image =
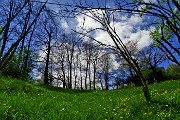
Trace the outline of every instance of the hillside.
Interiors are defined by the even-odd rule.
[[[143,95],[141,87],[125,88],[117,90],[103,91],[89,91],[69,90],[44,86],[35,85],[28,83],[15,79],[0,77],[0,119],[3,120],[7,119],[10,120],[14,119],[23,120],[36,120],[40,119],[47,120],[106,120],[133,119],[146,120],[171,119],[175,120],[180,118],[180,81],[173,81],[173,80],[160,83],[149,86],[152,96],[153,100],[153,104],[151,106],[147,106]]]

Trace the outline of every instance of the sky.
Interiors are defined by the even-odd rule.
[[[118,13],[117,12],[115,16],[116,18],[115,22],[111,21],[111,25],[115,28],[117,33],[121,39],[125,42],[126,42],[129,40],[134,40],[138,41],[138,48],[141,49],[151,44],[152,42],[151,37],[150,39],[149,31],[154,29],[156,28],[150,27],[141,27],[146,25],[148,18],[146,17],[141,17],[138,15],[131,15],[131,16]],[[85,30],[83,29],[89,30],[97,28],[103,28],[103,26],[101,24],[89,17],[81,14],[79,14],[75,16],[75,18],[68,19],[66,18],[61,18],[60,23],[61,26],[67,34],[71,32],[71,30],[75,30],[79,32],[83,32]],[[113,41],[111,39],[108,34],[104,31],[100,30],[95,30],[97,31],[93,31],[90,35],[98,41],[102,42],[102,43],[110,45],[114,45]],[[107,6],[112,7],[114,6],[112,1],[111,0],[107,0]],[[53,5],[49,5],[50,9],[55,9],[57,8]],[[89,1],[89,4],[94,5],[96,5],[97,1],[96,3],[91,1]],[[104,0],[99,0],[100,5],[101,4],[104,4]],[[66,3],[69,1],[67,0],[62,0],[62,3]],[[51,2],[53,2],[53,0],[48,1]],[[101,11],[96,11],[97,13]],[[150,0],[152,1],[154,1],[155,0]],[[150,1],[149,0],[145,0],[148,1]],[[95,1],[97,0],[93,0]]]
[[[147,26],[149,20],[151,19],[146,16],[140,17],[139,15],[135,14],[128,15],[126,14],[116,13],[115,16],[115,21],[111,21],[110,24],[111,26],[115,28],[116,31],[119,36],[123,41],[124,42],[128,42],[126,41],[133,40],[138,41],[138,48],[139,50],[149,45],[153,42],[150,36],[149,32],[155,29],[155,28],[151,26]],[[60,18],[59,24],[67,35],[69,33],[73,30],[75,30],[79,32],[84,32],[86,29],[87,31],[89,30],[97,28],[103,28],[103,26],[99,23],[93,19],[87,16],[81,14],[77,14],[74,18]],[[110,37],[109,36],[105,31],[100,30],[96,30],[88,34],[90,35],[98,41],[108,45],[112,45],[113,46],[114,44]],[[51,9],[55,11],[58,11],[58,6],[50,4],[47,6]],[[107,6],[112,7],[110,6],[114,7],[112,0],[106,0],[108,1]],[[168,64],[169,63],[165,62],[159,66],[165,66],[166,69]],[[62,5],[64,3],[66,3],[72,0],[61,0]],[[118,63],[116,62],[114,62],[114,68],[118,67]],[[157,0],[144,0],[147,1],[155,2]],[[105,0],[99,0],[100,3],[104,4],[103,1]],[[56,2],[53,0],[49,0],[49,2]],[[100,12],[102,12],[97,10],[97,14]],[[90,40],[87,38],[85,38],[85,40]],[[46,0],[40,0],[44,2]],[[88,12],[87,14],[88,14],[91,16]],[[97,4],[92,3],[95,5]],[[90,3],[91,3],[92,0],[91,0]],[[93,0],[93,1],[97,1],[95,0]]]
[[[111,21],[111,27],[112,25],[115,29],[120,38],[124,41],[122,42],[126,42],[130,40],[134,40],[138,41],[138,48],[139,50],[149,45],[153,42],[149,35],[150,31],[154,30],[155,28],[156,27],[148,26],[147,28],[148,22],[151,19],[146,16],[140,17],[139,15],[135,14],[130,15],[118,13],[116,13],[115,16],[116,21]],[[67,34],[71,32],[71,30],[75,30],[79,32],[84,32],[84,28],[85,30],[89,30],[97,28],[103,28],[103,26],[101,24],[89,17],[81,14],[79,14],[75,16],[75,18],[68,19],[66,18],[60,18],[59,24],[60,24],[65,33],[67,33]],[[98,41],[102,42],[102,43],[110,45],[114,45],[113,41],[111,39],[108,34],[104,31],[100,30],[96,30],[89,34],[90,35]],[[63,4],[71,4],[72,2],[72,0],[57,0],[59,1]],[[55,11],[59,10],[57,9],[59,8],[55,5],[50,4],[47,6]],[[91,5],[96,6],[97,4],[96,0],[88,0],[88,4]],[[107,6],[110,7],[114,7],[114,2],[113,4],[112,0],[107,0]],[[98,0],[100,4],[104,4],[104,1],[106,0]],[[147,2],[156,2],[156,0],[144,0]],[[167,66],[168,63],[163,63],[163,64],[159,66]],[[49,0],[49,2],[55,3],[55,0]],[[87,38],[85,38],[85,40],[90,40]],[[96,11],[97,13],[101,11]],[[46,0],[42,0],[40,1],[44,1]],[[78,0],[73,0],[76,1]],[[94,2],[91,1],[96,1]]]

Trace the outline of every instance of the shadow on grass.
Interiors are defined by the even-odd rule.
[[[39,85],[42,87],[46,89],[51,91],[62,92],[72,94],[76,94],[87,93],[95,91],[93,90],[82,90],[72,89],[68,89],[59,87],[55,87],[47,85]]]

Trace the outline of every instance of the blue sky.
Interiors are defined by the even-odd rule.
[[[122,40],[123,38],[124,42],[125,42],[129,40],[138,40],[138,48],[141,49],[144,47],[145,47],[152,43],[152,39],[150,38],[149,31],[153,30],[156,28],[154,27],[148,27],[146,26],[149,20],[150,20],[147,16],[139,17],[139,15],[131,15],[131,16],[119,13],[116,13],[116,20],[114,21],[112,21],[111,25],[116,29],[117,33]],[[60,23],[59,23],[66,33],[72,32],[71,31],[72,29],[75,30],[82,32],[84,30],[83,29],[89,30],[95,28],[99,28],[103,27],[101,24],[90,18],[86,16],[82,15],[78,15],[73,19],[67,19],[61,18]],[[106,44],[113,45],[115,45],[114,44],[109,36],[106,32],[97,30],[93,32],[92,37],[101,42]],[[98,6],[97,1],[102,5],[104,5],[105,1],[107,2],[107,6],[112,7],[114,7],[113,1],[112,0],[87,0],[89,5],[96,6]],[[64,4],[70,4],[74,1],[72,0],[57,0]],[[56,7],[56,5],[49,4],[49,7],[54,10],[58,9],[58,7]],[[163,66],[167,67],[168,61],[164,62],[159,66]],[[53,0],[49,0],[49,2],[51,2],[55,3],[57,1]],[[157,0],[145,0],[146,2],[149,1],[154,2]],[[77,2],[79,0],[73,0]],[[42,0],[40,1],[44,1],[46,0]],[[102,11],[98,11],[96,12],[100,12]],[[82,0],[84,1],[86,0]]]
[[[138,40],[139,42],[139,48],[141,49],[146,46],[147,46],[152,42],[149,35],[149,30],[155,29],[153,27],[145,28],[147,29],[142,29],[142,26],[145,25],[147,18],[143,17],[139,17],[138,15],[131,15],[131,16],[118,13],[116,13],[116,21],[113,22],[113,20],[111,23],[116,30],[119,35],[124,41],[131,40]],[[83,25],[83,29],[89,30],[95,28],[99,28],[103,27],[101,24],[94,20],[89,17],[82,15],[77,15],[76,18],[72,19],[66,19],[62,18],[60,22],[60,23],[62,27],[67,33],[69,32],[73,29],[80,31],[82,31],[82,27]],[[107,33],[102,31],[97,31],[93,32],[93,37],[99,41],[104,43],[107,44],[114,45],[111,39]],[[111,0],[107,0],[107,6],[114,6],[112,1]],[[97,2],[91,2],[97,0],[90,0],[92,1],[88,1],[90,5],[96,5]],[[56,7],[53,5],[49,5],[50,8],[54,10]],[[104,4],[104,0],[99,0],[100,4]],[[69,1],[65,1],[63,0],[62,3],[66,3]],[[100,12],[102,11],[97,11],[97,13]],[[49,1],[52,2],[52,0]],[[70,1],[72,0],[68,0]]]

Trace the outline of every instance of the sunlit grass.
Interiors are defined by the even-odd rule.
[[[121,120],[130,119],[137,120],[135,119],[144,120],[148,120],[174,119],[180,119],[180,81],[167,81],[162,83],[149,86],[150,92],[152,96],[153,103],[149,106],[147,105],[140,87],[126,88],[117,90],[105,91],[87,91],[71,90],[67,90],[60,88],[56,88],[45,86],[39,86],[27,83],[19,80],[1,77],[0,78],[0,119],[10,119],[35,120],[39,119],[48,120],[106,120]]]

